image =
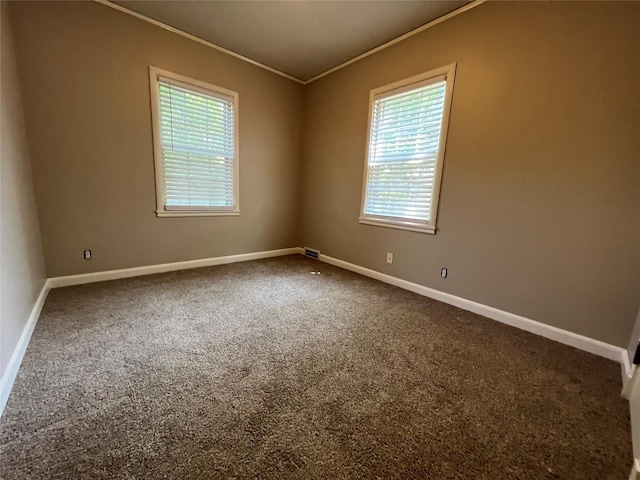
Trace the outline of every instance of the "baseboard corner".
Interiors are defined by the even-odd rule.
[[[51,286],[50,280],[46,279],[42,287],[28,318],[21,335],[15,347],[8,364],[0,380],[0,417],[1,417],[8,401],[10,394],[32,334],[34,330],[45,302]]]
[[[303,249],[299,247],[290,247],[281,249],[207,258],[162,264],[158,264],[113,270],[64,276],[53,277],[49,279],[51,288],[55,288],[99,282],[167,272],[234,263],[268,258],[302,253]]]
[[[602,357],[622,363],[623,352],[626,356],[626,350],[610,344],[534,320],[444,292],[405,280],[322,254],[320,260],[330,264],[413,292],[483,316],[514,327]]]

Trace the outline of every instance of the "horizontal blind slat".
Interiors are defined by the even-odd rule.
[[[384,100],[387,104],[392,105],[408,97],[418,97],[429,93],[430,92],[437,92],[446,89],[446,82],[444,79],[443,81],[419,87],[399,93],[393,94],[394,93],[380,94],[377,98]]]
[[[214,102],[208,102],[199,104],[190,99],[179,99],[170,95],[160,97],[160,104],[162,107],[169,108],[173,111],[172,114],[177,116],[189,113],[193,114],[197,118],[209,118],[215,121],[223,122],[233,117],[233,111],[225,106],[217,104]]]
[[[391,135],[392,133],[397,134],[401,132],[406,134],[406,133],[423,130],[428,131],[429,128],[438,128],[442,121],[442,116],[440,115],[436,117],[427,119],[413,119],[404,123],[386,124],[377,124],[373,132],[375,138],[383,134]]]
[[[169,78],[160,76],[157,81],[161,87],[165,87],[173,89],[176,92],[182,92],[200,95],[204,97],[232,103],[233,101],[233,97],[224,93],[207,90],[192,85],[184,86],[182,82]]]
[[[202,178],[207,179],[219,179],[227,181],[232,177],[233,173],[231,169],[215,169],[217,170],[194,168],[189,166],[180,169],[170,166],[165,165],[166,175],[167,181],[179,179],[183,178],[194,179]]]
[[[372,111],[366,193],[364,198],[365,206],[365,214],[392,218],[408,218],[414,220],[428,221],[430,217],[436,165],[442,128],[446,82],[442,81],[412,90],[407,90],[395,95],[382,96],[375,99]]]
[[[444,98],[444,95],[431,99],[423,98],[416,102],[408,102],[404,104],[398,104],[391,108],[387,106],[380,106],[374,109],[374,116],[381,121],[383,121],[395,118],[400,118],[415,114],[432,115],[439,111],[438,104],[435,102]]]
[[[174,163],[177,165],[186,163],[189,164],[206,166],[217,165],[224,165],[233,166],[234,160],[230,158],[213,155],[204,155],[199,152],[177,152],[179,154],[169,153],[173,151],[167,149],[163,149],[163,157],[166,163]]]
[[[161,116],[162,120],[172,120],[175,122],[181,121],[180,122],[209,127],[212,126],[217,126],[219,127],[226,126],[233,120],[233,116],[229,115],[221,116],[207,114],[205,110],[201,112],[200,110],[186,108],[184,109],[179,109],[176,105],[172,105],[171,102],[161,102],[161,108],[163,108],[163,112]]]
[[[419,160],[432,158],[435,159],[437,152],[430,151],[422,152],[418,150],[414,152],[411,151],[407,152],[402,152],[374,153],[372,159],[371,158],[372,163],[381,164],[385,164],[395,162],[405,162],[413,160]]]
[[[161,77],[159,81],[159,99],[160,141],[163,163],[163,182],[165,194],[165,206],[170,207],[212,207],[231,208],[234,203],[235,124],[234,98],[230,96],[206,91],[199,87],[188,88],[181,82]]]
[[[215,186],[223,189],[232,187],[227,184],[229,179],[220,177],[218,178],[210,177],[203,179],[202,177],[198,178],[181,176],[183,177],[171,177],[167,179],[168,190],[176,190],[190,187],[211,190],[211,187]]]
[[[186,139],[172,143],[162,143],[163,150],[175,152],[174,155],[182,154],[185,155],[199,155],[216,158],[216,157],[223,158],[233,158],[233,146],[217,145],[211,145],[209,146],[197,144],[196,142],[189,143],[190,142]]]
[[[162,149],[164,162],[178,165],[183,164],[189,164],[205,166],[228,165],[233,165],[233,159],[230,158],[207,154],[203,154],[199,151],[192,152],[186,151],[177,151],[165,148]]]

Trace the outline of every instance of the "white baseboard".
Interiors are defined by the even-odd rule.
[[[638,381],[637,376],[635,373],[636,367],[634,364],[629,372],[627,372],[623,365],[622,372],[623,385],[622,392],[622,397],[629,400],[631,392],[634,387],[634,382]]]
[[[349,270],[416,293],[457,307],[489,318],[497,321],[544,337],[576,348],[620,363],[627,373],[632,369],[629,365],[627,351],[622,348],[597,340],[501,310],[418,284],[414,283],[322,254],[320,254],[319,260],[332,265]]]
[[[297,247],[283,249],[209,258],[187,261],[153,265],[123,269],[98,272],[85,274],[55,277],[49,279],[51,289],[55,288],[97,282],[166,272],[226,264],[261,259],[288,255],[302,253],[302,249]]]
[[[624,380],[630,380],[633,376],[636,369],[636,365],[632,364],[630,360],[626,351],[625,351],[621,358],[621,366]]]
[[[31,311],[30,315],[25,326],[2,377],[0,380],[0,417],[1,417],[9,397],[12,388],[32,334],[50,289],[49,280],[46,280]]]
[[[498,321],[515,327],[621,363],[624,377],[631,378],[634,368],[630,365],[627,350],[603,342],[472,301],[385,274],[321,254],[319,260],[381,281]],[[4,409],[32,334],[50,288],[61,287],[187,269],[240,262],[273,257],[304,253],[303,248],[293,247],[283,249],[155,265],[69,276],[55,277],[47,279],[38,297],[8,365],[0,381],[0,417]]]
[[[629,480],[637,480],[638,478],[638,473],[640,473],[640,459],[634,459],[633,465],[629,478]]]
[[[298,247],[291,248],[203,259],[108,271],[76,275],[49,278],[45,282],[33,308],[0,382],[0,418],[5,407],[26,350],[49,291],[53,288],[145,275],[194,268],[233,263],[280,256],[303,253],[303,249]]]

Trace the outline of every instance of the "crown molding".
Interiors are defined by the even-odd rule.
[[[239,54],[233,51],[220,46],[159,21],[114,3],[108,0],[93,0],[100,4],[130,15],[171,32],[177,34],[201,44],[239,59],[258,67],[262,68],[270,72],[288,79],[300,84],[304,84],[304,81],[259,62]]]
[[[426,30],[445,21],[469,10],[483,3],[488,0],[475,0],[465,5],[389,41],[363,53],[305,81],[247,57],[179,29],[139,13],[117,4],[109,0],[93,0],[98,3],[148,22],[154,25],[234,57],[300,84],[307,85],[358,61]]]
[[[378,52],[428,29],[445,21],[469,10],[483,3],[488,0],[476,0],[463,6],[410,31],[385,43],[338,65],[302,83],[305,85],[309,84],[341,69],[362,59]]]

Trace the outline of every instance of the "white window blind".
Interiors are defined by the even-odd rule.
[[[447,96],[447,79],[443,74],[439,76],[372,95],[370,126],[365,188],[363,199],[363,213],[361,219],[369,219],[428,227],[434,225],[439,179],[439,163],[442,159],[442,138]]]
[[[237,169],[235,111],[236,97],[190,84],[157,73],[157,130],[160,159],[156,158],[156,168],[160,167],[159,211],[170,212],[208,211],[237,212],[236,175]]]

